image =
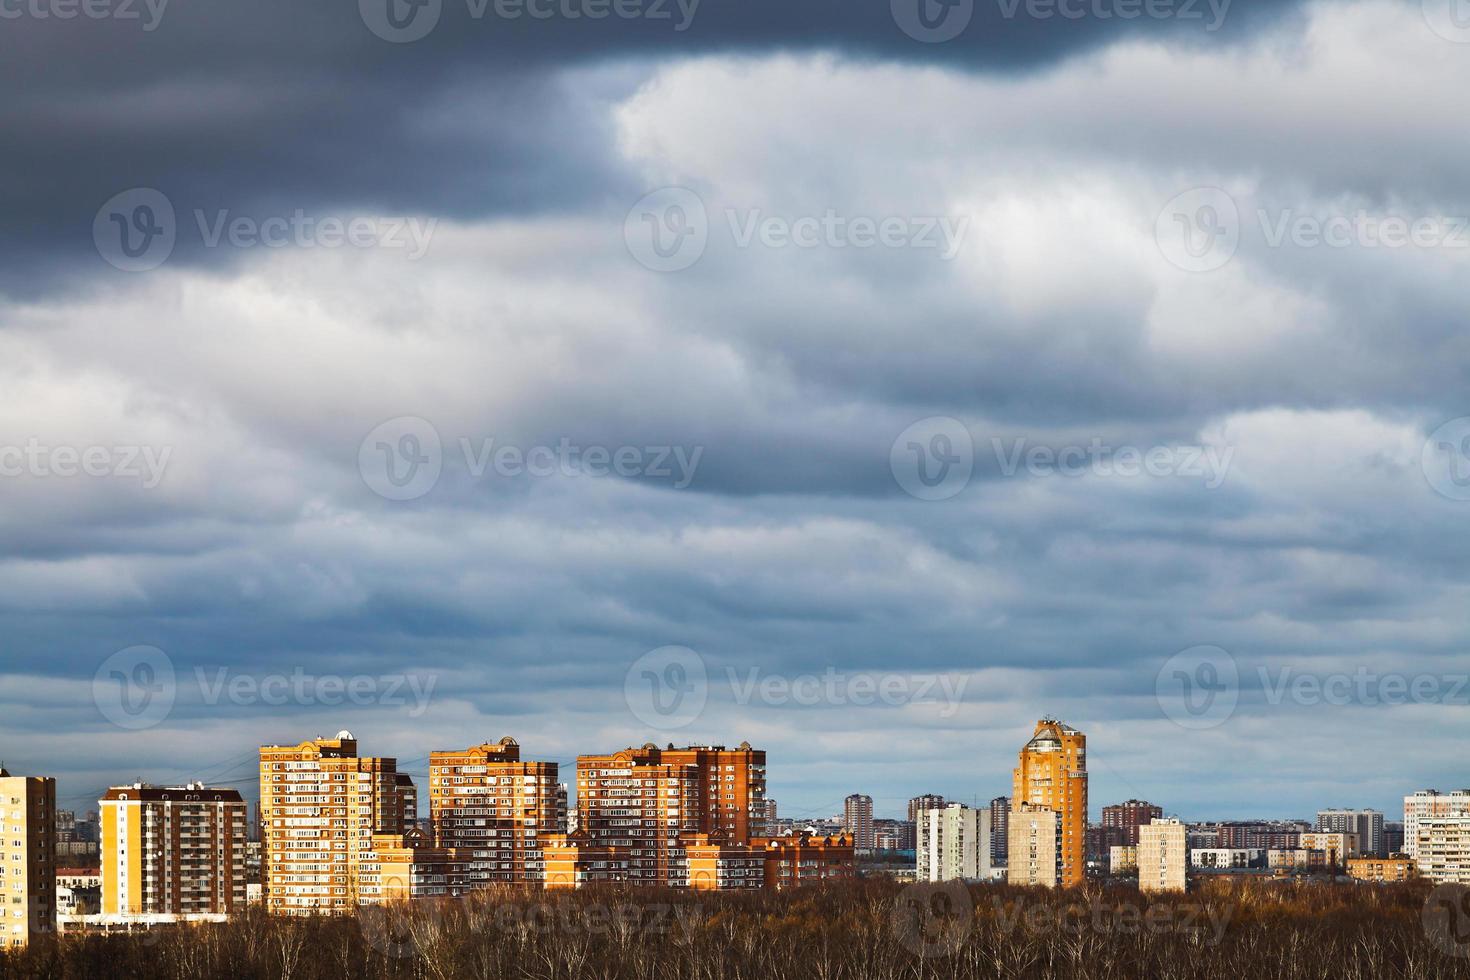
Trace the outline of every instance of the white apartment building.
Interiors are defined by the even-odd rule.
[[[1437,883],[1470,884],[1470,816],[1423,818],[1416,822],[1415,860],[1421,875]],[[1406,835],[1406,849],[1410,841]]]
[[[1434,789],[1420,790],[1404,798],[1404,850],[1407,855],[1415,857],[1418,824],[1420,820],[1470,816],[1470,789],[1462,789],[1443,794]]]
[[[917,880],[932,882],[955,880],[984,880],[991,877],[991,814],[988,808],[979,810],[957,803],[949,803],[941,807],[933,807],[919,810],[916,815],[916,840]]]

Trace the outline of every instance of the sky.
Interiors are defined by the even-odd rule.
[[[917,0],[370,0],[341,4],[25,0],[0,5],[0,760],[14,773],[57,776],[61,806],[86,811],[108,784],[201,779],[255,796],[256,749],[347,730],[425,781],[428,752],[514,736],[527,759],[561,761],[645,743],[753,745],[768,752],[769,791],[785,817],[826,817],[863,792],[889,817],[922,792],[978,803],[1008,792],[1016,755],[1041,717],[1059,717],[1088,735],[1091,806],[1142,798],[1186,819],[1310,816],[1323,807],[1370,806],[1399,815],[1406,792],[1464,786],[1470,592],[1470,196],[1462,94],[1470,85],[1470,25],[1444,2]]]

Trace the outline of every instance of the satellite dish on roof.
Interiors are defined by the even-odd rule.
[[[355,740],[355,736],[348,730],[345,729],[338,732],[335,739],[342,740]]]

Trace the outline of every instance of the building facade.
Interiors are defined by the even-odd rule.
[[[55,778],[15,776],[0,767],[0,947],[22,947],[38,936],[55,933],[57,926],[55,839],[56,827]]]
[[[957,803],[951,803],[941,808],[933,807],[920,811],[916,847],[916,877],[918,881],[937,882],[956,880],[984,880],[990,877],[991,830],[989,809],[976,809]]]
[[[1389,857],[1368,856],[1349,858],[1347,862],[1347,872],[1354,880],[1377,882],[1393,882],[1410,880],[1415,874],[1414,861],[1403,854]]]
[[[393,757],[359,757],[357,739],[345,730],[329,740],[320,738],[289,746],[263,746],[260,750],[260,805],[263,846],[263,891],[268,912],[279,914],[340,914],[376,897],[376,893],[364,891],[364,864],[375,863],[374,834],[403,835],[406,794]]]
[[[1330,809],[1318,812],[1316,828],[1318,832],[1350,833],[1356,835],[1359,853],[1366,856],[1385,856],[1389,853],[1384,846],[1384,822],[1382,812],[1370,809]]]
[[[990,801],[992,849],[991,855],[992,867],[1003,867],[1007,864],[1008,836],[1008,819],[1012,800],[1007,796],[999,796]]]
[[[1047,807],[1022,803],[1019,808],[1011,811],[1008,826],[1008,845],[1007,882],[1013,885],[1055,887],[1060,883],[1061,851],[1061,819],[1057,812]]]
[[[1187,829],[1179,820],[1157,818],[1139,827],[1139,842],[1136,853],[1140,892],[1186,891],[1189,859]]]
[[[137,783],[109,788],[100,800],[102,916],[157,920],[227,915],[245,906],[247,805],[236,789],[207,787],[198,782],[169,788]]]
[[[1436,883],[1470,884],[1470,816],[1421,818],[1415,821],[1414,860],[1420,875]]]
[[[1164,815],[1162,808],[1145,801],[1131,799],[1122,803],[1105,806],[1102,810],[1102,826],[1122,830],[1123,839],[1118,841],[1108,841],[1109,846],[1116,844],[1134,846],[1138,845],[1138,828]]]
[[[519,744],[507,736],[496,743],[486,743],[461,750],[431,752],[429,772],[432,836],[437,847],[466,851],[469,882],[481,886],[496,883],[540,883],[545,879],[541,841],[548,835],[566,833],[566,796],[560,791],[558,763],[521,761]]]
[[[1470,817],[1470,788],[1443,793],[1433,788],[1419,791],[1405,797],[1404,803],[1403,840],[1403,852],[1412,858],[1417,856],[1419,825],[1423,820],[1465,817]]]
[[[1248,848],[1192,848],[1189,853],[1189,860],[1192,867],[1215,870],[1233,870],[1267,867],[1267,851],[1262,849]]]
[[[803,834],[757,840],[756,845],[764,848],[764,883],[767,888],[778,890],[823,882],[852,880],[855,876],[855,857],[852,837],[845,835],[815,835]]]
[[[1081,885],[1086,878],[1086,837],[1088,805],[1088,778],[1086,764],[1086,738],[1081,732],[1055,719],[1043,719],[1038,722],[1033,736],[1020,752],[1018,765],[1013,772],[1012,821],[1026,808],[1043,807],[1057,814],[1057,869],[1049,877],[1062,886]],[[1034,827],[1028,824],[1019,838],[1025,844],[1027,861],[1036,853],[1032,845]],[[1016,858],[1013,852],[1007,865]]]
[[[870,853],[876,849],[873,820],[873,802],[871,797],[863,794],[853,794],[846,797],[844,804],[844,828],[854,839],[856,851],[860,853]]]
[[[1306,832],[1299,835],[1299,849],[1318,850],[1326,852],[1328,864],[1335,869],[1341,870],[1345,869],[1347,859],[1358,856],[1360,851],[1357,835],[1352,833],[1332,832]]]

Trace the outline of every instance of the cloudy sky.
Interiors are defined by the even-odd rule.
[[[528,758],[560,761],[647,741],[752,743],[769,751],[770,790],[786,816],[825,816],[862,791],[888,816],[926,791],[970,802],[1008,792],[1013,758],[1039,716],[1057,715],[1089,735],[1092,807],[1139,796],[1189,819],[1308,815],[1327,805],[1399,810],[1407,791],[1465,786],[1470,632],[1470,192],[1464,179],[1470,26],[1442,2],[923,0],[465,0],[237,3],[29,0],[0,10],[0,753],[12,772],[56,775],[63,805],[86,810],[110,782],[201,778],[254,794],[255,747],[352,729],[363,747],[422,775],[429,751],[514,735]]]

